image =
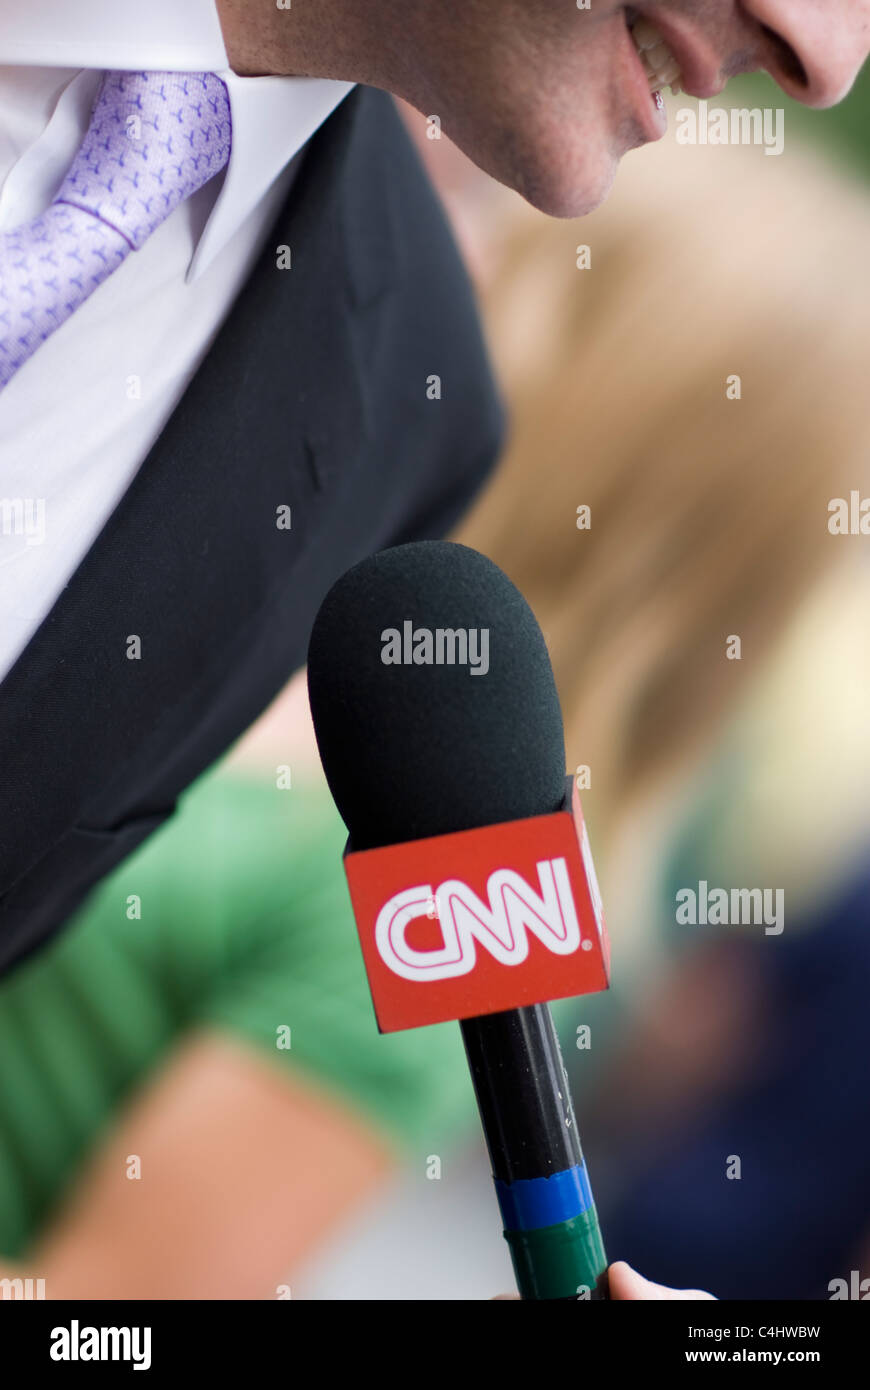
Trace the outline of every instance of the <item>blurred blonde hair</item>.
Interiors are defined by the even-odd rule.
[[[861,542],[828,534],[828,501],[863,485],[870,442],[870,286],[866,270],[870,225],[869,198],[816,159],[792,147],[776,160],[759,150],[679,147],[667,142],[628,161],[608,205],[580,222],[550,222],[506,195],[500,204],[501,246],[484,302],[490,342],[512,414],[512,438],[503,465],[456,538],[491,555],[527,596],[548,638],[565,717],[569,763],[592,766],[598,808],[622,804],[653,775],[696,752],[769,651],[772,641],[814,578]],[[735,373],[742,379],[742,400],[726,399],[726,382]],[[726,640],[741,637],[742,661],[726,660]],[[577,530],[577,507],[591,507],[591,530]],[[591,248],[591,270],[577,269],[577,249]]]

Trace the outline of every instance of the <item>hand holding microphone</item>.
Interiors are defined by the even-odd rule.
[[[566,780],[561,712],[544,638],[526,601],[497,566],[474,550],[447,542],[421,542],[378,553],[349,570],[327,594],[314,625],[308,657],[309,693],[318,745],[330,789],[350,834],[345,866],[380,1029],[384,1031],[459,1018],[521,1296],[531,1299],[607,1298],[606,1260],[556,1034],[546,1000],[607,988],[608,954],[599,898],[577,795]]]

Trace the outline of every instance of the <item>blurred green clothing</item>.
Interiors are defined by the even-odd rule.
[[[184,799],[174,817],[98,887],[55,942],[0,984],[0,1257],[17,1258],[41,1231],[125,1101],[131,1099],[189,1031],[213,1027],[258,1047],[270,1064],[309,1075],[394,1142],[397,1151],[420,1158],[442,1151],[461,1128],[474,1125],[475,1105],[456,1024],[383,1036],[377,1032],[341,862],[346,832],[325,789],[315,785],[285,789],[217,767],[200,780]]]

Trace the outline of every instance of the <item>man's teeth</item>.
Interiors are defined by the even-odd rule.
[[[679,79],[681,75],[679,65],[664,39],[656,28],[646,19],[642,17],[636,21],[631,29],[632,36],[648,78],[651,93],[655,94],[670,85],[674,95],[678,95],[681,90]]]

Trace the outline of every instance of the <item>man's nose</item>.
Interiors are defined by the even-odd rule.
[[[788,95],[809,106],[822,108],[834,105],[846,96],[870,51],[870,0],[745,0],[745,10],[767,30],[765,65]]]

